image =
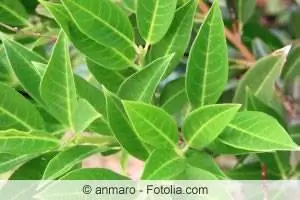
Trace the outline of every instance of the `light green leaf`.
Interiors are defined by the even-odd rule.
[[[162,108],[170,114],[174,114],[182,110],[184,107],[188,102],[185,89],[185,78],[181,77],[170,82],[165,86],[161,92],[159,102],[161,108]]]
[[[136,47],[133,38],[133,29],[128,18],[118,5],[115,5],[112,1],[108,0],[100,0],[96,1],[90,0],[63,0],[62,2],[64,6],[67,10],[69,14],[72,18],[79,30],[90,38],[96,41],[100,44],[113,48],[117,49],[123,53],[129,59],[133,60],[135,56],[135,49]]]
[[[53,158],[51,159],[46,168],[43,175],[43,180],[54,180],[63,175],[73,168],[74,166],[78,164],[84,159],[100,151],[99,147],[93,146],[75,146],[59,153]]]
[[[237,114],[224,131],[219,137],[220,141],[229,146],[239,149],[244,149],[248,151],[262,151],[289,150],[293,150],[297,149],[297,145],[293,141],[284,129],[278,122],[277,120],[266,114],[260,112],[250,111],[245,111]]]
[[[115,70],[111,70],[103,67],[90,60],[87,61],[89,71],[90,71],[98,82],[102,84],[108,89],[113,92],[117,92],[120,86],[125,80],[127,77],[125,73],[129,71],[129,69],[121,70],[117,71]],[[130,75],[132,74],[130,73],[129,73]]]
[[[263,112],[277,119],[280,124],[285,127],[286,125],[286,124],[283,118],[283,112],[281,116],[276,110],[275,110],[271,107],[265,104],[265,103],[255,96],[253,94],[250,90],[248,87],[246,90],[246,96],[247,94],[245,106],[246,107],[248,111],[258,111]]]
[[[75,133],[80,133],[86,130],[89,126],[93,122],[97,119],[101,117],[102,117],[88,101],[84,99],[79,99],[76,110],[75,109],[74,121],[73,121]]]
[[[145,160],[148,156],[148,152],[146,146],[142,143],[134,132],[126,115],[124,108],[120,99],[109,91],[105,91],[106,98],[107,114],[107,118],[111,129],[114,135],[122,147],[127,150],[130,154],[138,158],[138,159]]]
[[[173,71],[173,70],[177,65],[184,54],[189,42],[193,24],[193,18],[195,13],[196,7],[196,0],[191,0],[185,4],[176,11],[175,16],[172,23],[170,28],[164,37],[157,43],[151,47],[149,54],[150,59],[152,61],[160,57],[162,57],[172,53],[176,53],[175,54],[168,68],[167,73],[168,74]]]
[[[243,149],[239,149],[228,145],[229,144],[226,144],[218,138],[216,138],[207,148],[212,152],[216,154],[231,155],[243,155],[255,152],[257,151],[251,151]]]
[[[215,1],[212,6],[196,37],[191,49],[187,67],[186,88],[188,99],[194,108],[200,107],[209,104],[213,104],[217,102],[223,91],[227,82],[228,76],[228,57],[226,41],[224,33],[224,26],[221,11],[219,7],[218,1]]]
[[[138,0],[137,3],[137,13],[136,11],[138,28],[141,35],[146,42],[150,44],[154,44],[163,38],[163,37],[167,32],[172,22],[175,12],[176,8],[177,0],[160,0],[142,1]]]
[[[70,59],[69,54],[67,41],[63,33],[61,32],[57,40],[56,44],[54,48],[49,62],[40,87],[41,89],[41,95],[46,105],[51,113],[62,123],[69,128],[74,128],[73,119],[77,105],[77,98],[76,91]]]
[[[143,142],[151,145],[157,148],[169,147],[177,149],[177,144],[179,139],[178,134],[176,123],[166,112],[159,108],[148,104],[141,103],[130,101],[124,101],[123,103],[127,114],[130,121],[136,133]]]
[[[218,178],[213,174],[208,171],[190,165],[186,165],[186,166],[183,172],[176,177],[176,180],[218,180]]]
[[[89,37],[78,29],[74,23],[64,7],[58,4],[42,1],[42,3],[51,13],[54,17],[56,21],[60,26],[75,46],[75,47],[89,58],[103,67],[110,69],[122,69],[127,68],[130,66],[134,66],[132,59],[126,57],[123,53],[118,50],[114,48],[107,47],[103,45],[95,40]]]
[[[204,152],[200,152],[193,150],[186,152],[186,157],[188,164],[194,167],[202,169],[211,173],[215,176],[216,176],[223,179],[227,177],[226,176],[210,155]]]
[[[249,70],[247,72],[243,77],[238,86],[233,101],[239,103],[245,103],[246,88],[248,87],[253,94],[260,99],[265,102],[269,103],[273,97],[274,93],[274,86],[275,82],[279,77],[287,55],[285,49],[282,49],[268,56],[261,59]]]
[[[256,6],[256,0],[238,0],[238,17],[241,27],[250,19],[255,10]]]
[[[9,154],[0,154],[0,174],[1,174],[8,171],[12,170],[17,167],[17,166],[22,164],[26,162],[32,158],[34,157],[31,155],[21,155],[17,156]]]
[[[124,0],[123,2],[123,6],[128,10],[131,12],[135,13],[136,12],[137,2],[139,0]]]
[[[153,151],[147,160],[145,166],[141,179],[146,180],[167,180],[171,179],[175,177],[183,171],[185,167],[185,163],[184,159],[176,154],[176,153],[169,149],[158,149]]]
[[[120,87],[118,94],[122,99],[129,100],[142,101],[146,103],[150,103],[152,100],[154,94],[157,87],[164,75],[168,66],[169,66],[171,60],[174,54],[171,54],[158,59],[154,61],[141,70],[132,75],[124,81]]]
[[[240,105],[232,104],[221,104],[219,105],[213,105],[205,106],[194,111],[186,118],[183,124],[182,130],[183,136],[187,142],[187,146],[195,148],[200,149],[205,147],[218,137],[232,119],[233,119],[240,107]]]
[[[106,117],[107,117],[106,108],[106,102],[104,94],[102,90],[95,87],[88,82],[82,78],[78,76],[75,76],[75,82],[77,91],[79,96],[82,98],[86,99],[96,110],[100,115],[101,113],[101,118],[96,119],[89,127],[88,129],[94,132],[105,135],[110,135],[110,128],[108,127],[108,123]]]
[[[107,169],[95,168],[91,168],[89,169],[81,169],[75,170],[71,172],[62,178],[61,180],[128,180],[128,178],[112,171]]]
[[[32,62],[33,61],[41,63],[46,63],[47,61],[31,50],[11,40],[9,40],[2,36],[2,40],[7,57],[12,68],[19,81],[23,87],[30,95],[34,99],[41,104],[43,104],[42,100],[41,100],[39,88],[40,82],[41,81],[40,74],[33,65]]]
[[[56,139],[50,137],[45,134],[45,136],[42,134],[32,134],[24,133],[13,130],[10,130],[6,132],[1,132],[0,137],[0,153],[6,153],[16,155],[21,155],[32,154],[43,153],[47,151],[56,149],[60,146],[60,141]]]
[[[12,88],[7,85],[0,83],[0,130],[5,130],[13,128],[24,131],[38,130],[42,130],[44,127],[44,123],[42,118],[40,114],[36,108],[26,99],[16,91]]]
[[[288,84],[291,84],[294,79],[300,75],[300,69],[299,71],[300,65],[300,46],[296,46],[291,52],[288,56],[287,61],[284,67],[283,66],[282,76],[285,86],[288,86]]]
[[[0,22],[6,24],[8,24],[13,26],[24,25],[29,25],[28,16],[28,12],[27,14],[26,10],[19,0],[1,0],[0,5]]]

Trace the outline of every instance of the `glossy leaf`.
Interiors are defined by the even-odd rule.
[[[288,86],[288,84],[291,84],[294,79],[298,76],[300,75],[300,71],[299,68],[300,64],[300,60],[299,56],[300,54],[300,46],[296,46],[287,57],[287,61],[284,67],[283,66],[282,76],[285,86]]]
[[[181,110],[187,105],[188,101],[186,94],[185,87],[185,78],[181,77],[170,82],[165,86],[161,92],[159,102],[161,108],[162,108],[170,114],[174,114]]]
[[[97,119],[90,125],[88,129],[99,134],[110,135],[110,128],[108,127],[106,107],[106,102],[104,94],[102,90],[95,87],[88,82],[82,78],[78,76],[75,76],[75,82],[77,91],[79,96],[82,98],[86,99],[96,110],[100,115],[101,113],[101,117]]]
[[[261,59],[244,75],[237,88],[234,98],[234,102],[243,103],[245,102],[245,98],[246,88],[248,87],[253,94],[257,97],[265,102],[269,103],[273,97],[274,91],[274,86],[275,82],[279,77],[287,55],[285,51],[290,49],[283,49],[268,56]]]
[[[165,149],[158,149],[154,151],[153,151],[147,160],[145,166],[142,176],[143,181],[144,180],[167,180],[171,179],[175,177],[183,171],[185,167],[185,164],[184,159],[171,150]]]
[[[213,174],[208,171],[189,165],[187,165],[182,173],[177,176],[176,179],[177,180],[218,180],[218,178]]]
[[[108,69],[101,66],[92,61],[88,60],[87,62],[89,71],[90,71],[98,82],[102,84],[108,89],[113,92],[117,92],[120,86],[125,80],[127,78],[123,70],[119,71],[113,70]],[[127,69],[125,72],[128,71]]]
[[[33,67],[32,61],[38,62],[41,63],[46,63],[46,60],[25,47],[13,41],[9,40],[2,36],[2,41],[4,45],[5,51],[8,58],[10,64],[19,81],[23,87],[30,95],[32,97],[38,102],[43,105],[40,95],[39,87],[41,79],[38,70],[37,72],[34,66]]]
[[[168,75],[176,67],[180,60],[183,56],[188,45],[192,29],[193,22],[193,18],[195,13],[196,7],[196,1],[191,0],[176,10],[175,16],[171,25],[168,31],[164,37],[157,43],[151,47],[149,54],[150,60],[154,60],[160,57],[162,57],[172,53],[176,53],[173,58],[167,71]]]
[[[61,32],[54,48],[49,62],[47,68],[47,70],[44,75],[41,84],[41,95],[50,112],[62,123],[66,126],[73,129],[74,127],[73,118],[77,104],[77,97],[71,64],[69,54],[68,48],[67,41],[63,33]]]
[[[122,69],[127,68],[134,65],[132,59],[126,57],[123,53],[116,49],[105,46],[104,45],[89,37],[80,30],[74,23],[66,10],[62,5],[49,2],[42,1],[42,3],[51,13],[54,17],[56,21],[60,26],[78,50],[79,50],[89,58],[103,67],[110,69]]]
[[[50,137],[38,134],[31,134],[21,133],[17,131],[13,130],[8,131],[0,133],[0,153],[6,153],[16,155],[34,154],[39,153],[43,153],[50,150],[53,150],[59,147],[59,143],[60,141]]]
[[[156,89],[164,75],[168,67],[173,56],[173,54],[160,58],[159,58],[143,68],[143,69],[139,71],[132,75],[124,81],[120,87],[118,94],[122,99],[129,100],[141,101],[146,103],[150,103],[151,102]]]
[[[136,133],[141,140],[145,143],[147,143],[157,148],[169,147],[172,148],[177,148],[178,139],[179,141],[177,127],[175,122],[166,112],[159,108],[148,104],[140,103],[132,101],[124,101],[123,103],[127,114],[130,121]]]
[[[73,121],[74,127],[74,129],[76,133],[80,133],[84,131],[97,119],[101,117],[102,117],[88,101],[84,99],[80,99],[77,104]]]
[[[238,18],[242,26],[250,19],[254,12],[256,7],[256,0],[238,0]]]
[[[82,160],[95,153],[100,151],[99,147],[95,146],[75,146],[59,153],[52,159],[51,159],[46,168],[43,175],[43,180],[54,180],[63,175],[73,168],[76,164],[79,164]]]
[[[227,47],[224,32],[224,25],[222,19],[221,11],[219,7],[218,1],[215,1],[212,6],[208,14],[195,39],[191,48],[187,66],[186,88],[188,99],[194,108],[200,107],[209,104],[213,104],[217,102],[227,82],[228,76],[228,62]]]
[[[97,1],[85,0],[63,0],[62,2],[64,6],[67,10],[69,14],[72,18],[79,30],[90,38],[105,46],[117,49],[123,53],[126,57],[133,60],[135,56],[135,45],[133,41],[133,30],[129,20],[126,15],[119,7],[109,0],[101,0]]]
[[[194,111],[186,118],[183,124],[182,130],[184,139],[187,141],[187,146],[199,149],[203,148],[210,144],[214,140],[217,138],[229,123],[235,116],[241,105],[229,104],[221,104],[219,105],[213,105],[205,106]]]
[[[124,108],[120,99],[116,96],[108,91],[105,91],[106,96],[107,116],[108,121],[111,129],[114,135],[122,147],[127,150],[130,154],[138,158],[139,159],[144,160],[148,157],[148,153],[147,149],[143,143],[142,143],[133,130],[127,117]]]
[[[2,173],[9,171],[26,162],[32,158],[34,156],[30,155],[21,155],[17,156],[9,154],[0,154],[0,174],[4,174]]]
[[[62,177],[62,180],[86,180],[87,176],[89,180],[128,180],[128,178],[118,174],[112,171],[107,169],[91,168],[89,169],[81,169],[75,170],[66,175],[67,176]]]
[[[253,94],[248,88],[246,91],[247,95],[246,100],[246,107],[248,111],[258,111],[263,112],[273,117],[278,120],[278,121],[281,125],[285,127],[286,125],[286,124],[282,116],[283,116],[283,114],[281,115],[274,109],[271,107],[265,104],[265,103],[255,96]]]
[[[5,24],[14,25],[12,26],[24,25],[28,25],[29,23],[28,18],[28,14],[26,10],[22,4],[19,0],[2,0],[0,3],[0,22]]]
[[[209,172],[215,176],[219,178],[226,178],[226,176],[221,169],[216,163],[210,155],[204,152],[192,151],[188,151],[190,152],[187,152],[186,156],[188,164],[192,166]]]
[[[153,44],[159,41],[165,35],[169,28],[172,22],[175,12],[176,8],[177,0],[154,0],[152,1],[137,1],[137,11],[136,13],[137,17],[137,21],[138,27],[140,34],[147,43]]]
[[[243,111],[245,112],[238,113],[234,119],[230,123],[224,131],[218,138],[224,143],[235,148],[248,150],[249,151],[264,151],[287,150],[293,150],[297,149],[297,146],[292,140],[283,127],[279,124],[277,120],[264,113],[251,111]]]
[[[44,127],[44,123],[42,118],[40,114],[36,108],[26,99],[16,91],[12,88],[7,85],[0,83],[0,130],[15,129],[26,131],[37,130],[42,130]]]

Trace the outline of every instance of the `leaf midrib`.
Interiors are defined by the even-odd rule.
[[[147,39],[146,38],[147,43],[150,43],[153,32],[153,31],[155,24],[157,15],[158,7],[160,0],[156,0],[155,3],[153,13],[151,20],[151,23],[149,29],[149,33]]]
[[[261,137],[257,135],[253,134],[251,134],[253,133],[246,130],[247,129],[239,128],[239,127],[234,125],[231,123],[229,123],[228,126],[229,127],[233,129],[235,129],[248,135],[251,137],[254,137],[266,142],[276,144],[282,146],[284,146],[290,148],[294,148],[293,146],[285,145],[286,144],[277,143],[277,141],[270,140],[267,138]],[[241,148],[240,146],[239,148]]]
[[[217,119],[220,115],[224,115],[223,114],[228,112],[236,108],[230,108],[226,110],[219,113],[211,118],[202,125],[197,131],[190,139],[187,144],[189,147],[200,133],[201,135],[201,131],[205,128],[213,121],[215,121],[215,119]]]
[[[13,15],[21,21],[23,21],[21,22],[27,25],[30,25],[27,19],[24,18],[13,10],[10,9],[5,5],[1,3],[0,2],[0,7],[1,7],[5,10]]]
[[[157,169],[156,171],[155,171],[147,177],[143,178],[147,180],[148,180],[150,179],[160,171],[164,168],[170,164],[174,162],[176,162],[176,161],[181,159],[180,157],[176,157],[174,158],[169,160],[163,164],[158,168]]]
[[[176,98],[182,94],[185,94],[185,89],[184,88],[180,90],[173,94],[168,100],[164,102],[161,106],[163,108],[172,101]]]

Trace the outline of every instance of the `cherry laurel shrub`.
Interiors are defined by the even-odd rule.
[[[64,180],[91,179],[102,180],[117,179],[130,179],[126,174],[120,174],[104,168],[84,168],[80,166],[84,159],[94,154],[111,155],[121,152],[120,166],[126,171],[126,164],[129,155],[145,162],[140,180],[190,180],[261,179],[262,169],[267,168],[267,179],[288,179],[297,175],[298,168],[291,165],[289,159],[299,148],[293,139],[283,109],[283,104],[277,93],[281,88],[278,84],[279,79],[292,80],[294,58],[290,60],[288,56],[289,46],[282,49],[283,45],[266,55],[242,68],[231,69],[233,55],[227,49],[238,51],[235,45],[228,41],[224,32],[228,23],[221,11],[222,6],[217,0],[212,3],[208,12],[204,13],[197,8],[201,2],[194,0],[149,0],[125,1],[122,5],[108,0],[62,0],[53,2],[40,0],[38,7],[43,17],[43,25],[48,27],[47,33],[56,37],[32,36],[40,38],[33,45],[54,44],[49,55],[42,55],[35,46],[22,43],[17,34],[26,34],[26,28],[16,33],[5,31],[1,34],[1,53],[14,79],[14,83],[2,81],[0,87],[0,173],[11,171],[10,179]],[[7,9],[14,9],[19,16],[13,16],[5,22],[12,26],[29,27],[27,16],[12,5]],[[256,7],[238,9],[237,19],[241,30]],[[226,156],[234,159],[236,163],[234,167],[221,169],[216,158]],[[73,58],[74,54],[81,56],[78,62],[88,67],[88,78],[73,67],[75,62]],[[238,79],[234,79],[237,70],[240,75]],[[233,94],[229,101],[224,97]],[[243,8],[243,1],[239,1],[239,6]],[[9,0],[0,3],[9,5]]]

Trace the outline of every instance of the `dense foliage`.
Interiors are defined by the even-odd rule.
[[[100,153],[105,156],[123,152],[119,164],[125,169],[129,155],[146,162],[141,179],[148,180],[185,179],[286,179],[299,177],[299,162],[294,158],[298,151],[299,127],[294,123],[297,119],[297,110],[293,102],[293,92],[300,70],[300,47],[296,44],[299,34],[300,8],[296,1],[217,0],[210,2],[191,0],[126,0],[117,2],[109,0],[63,0],[59,1],[13,0],[1,0],[0,5],[1,43],[0,54],[0,173],[13,172],[9,179],[41,179],[45,180],[62,179],[128,179],[127,174],[118,174],[107,169],[95,168],[90,169],[82,168],[80,164],[87,157]],[[224,157],[236,160],[234,166],[221,168],[217,158]]]

